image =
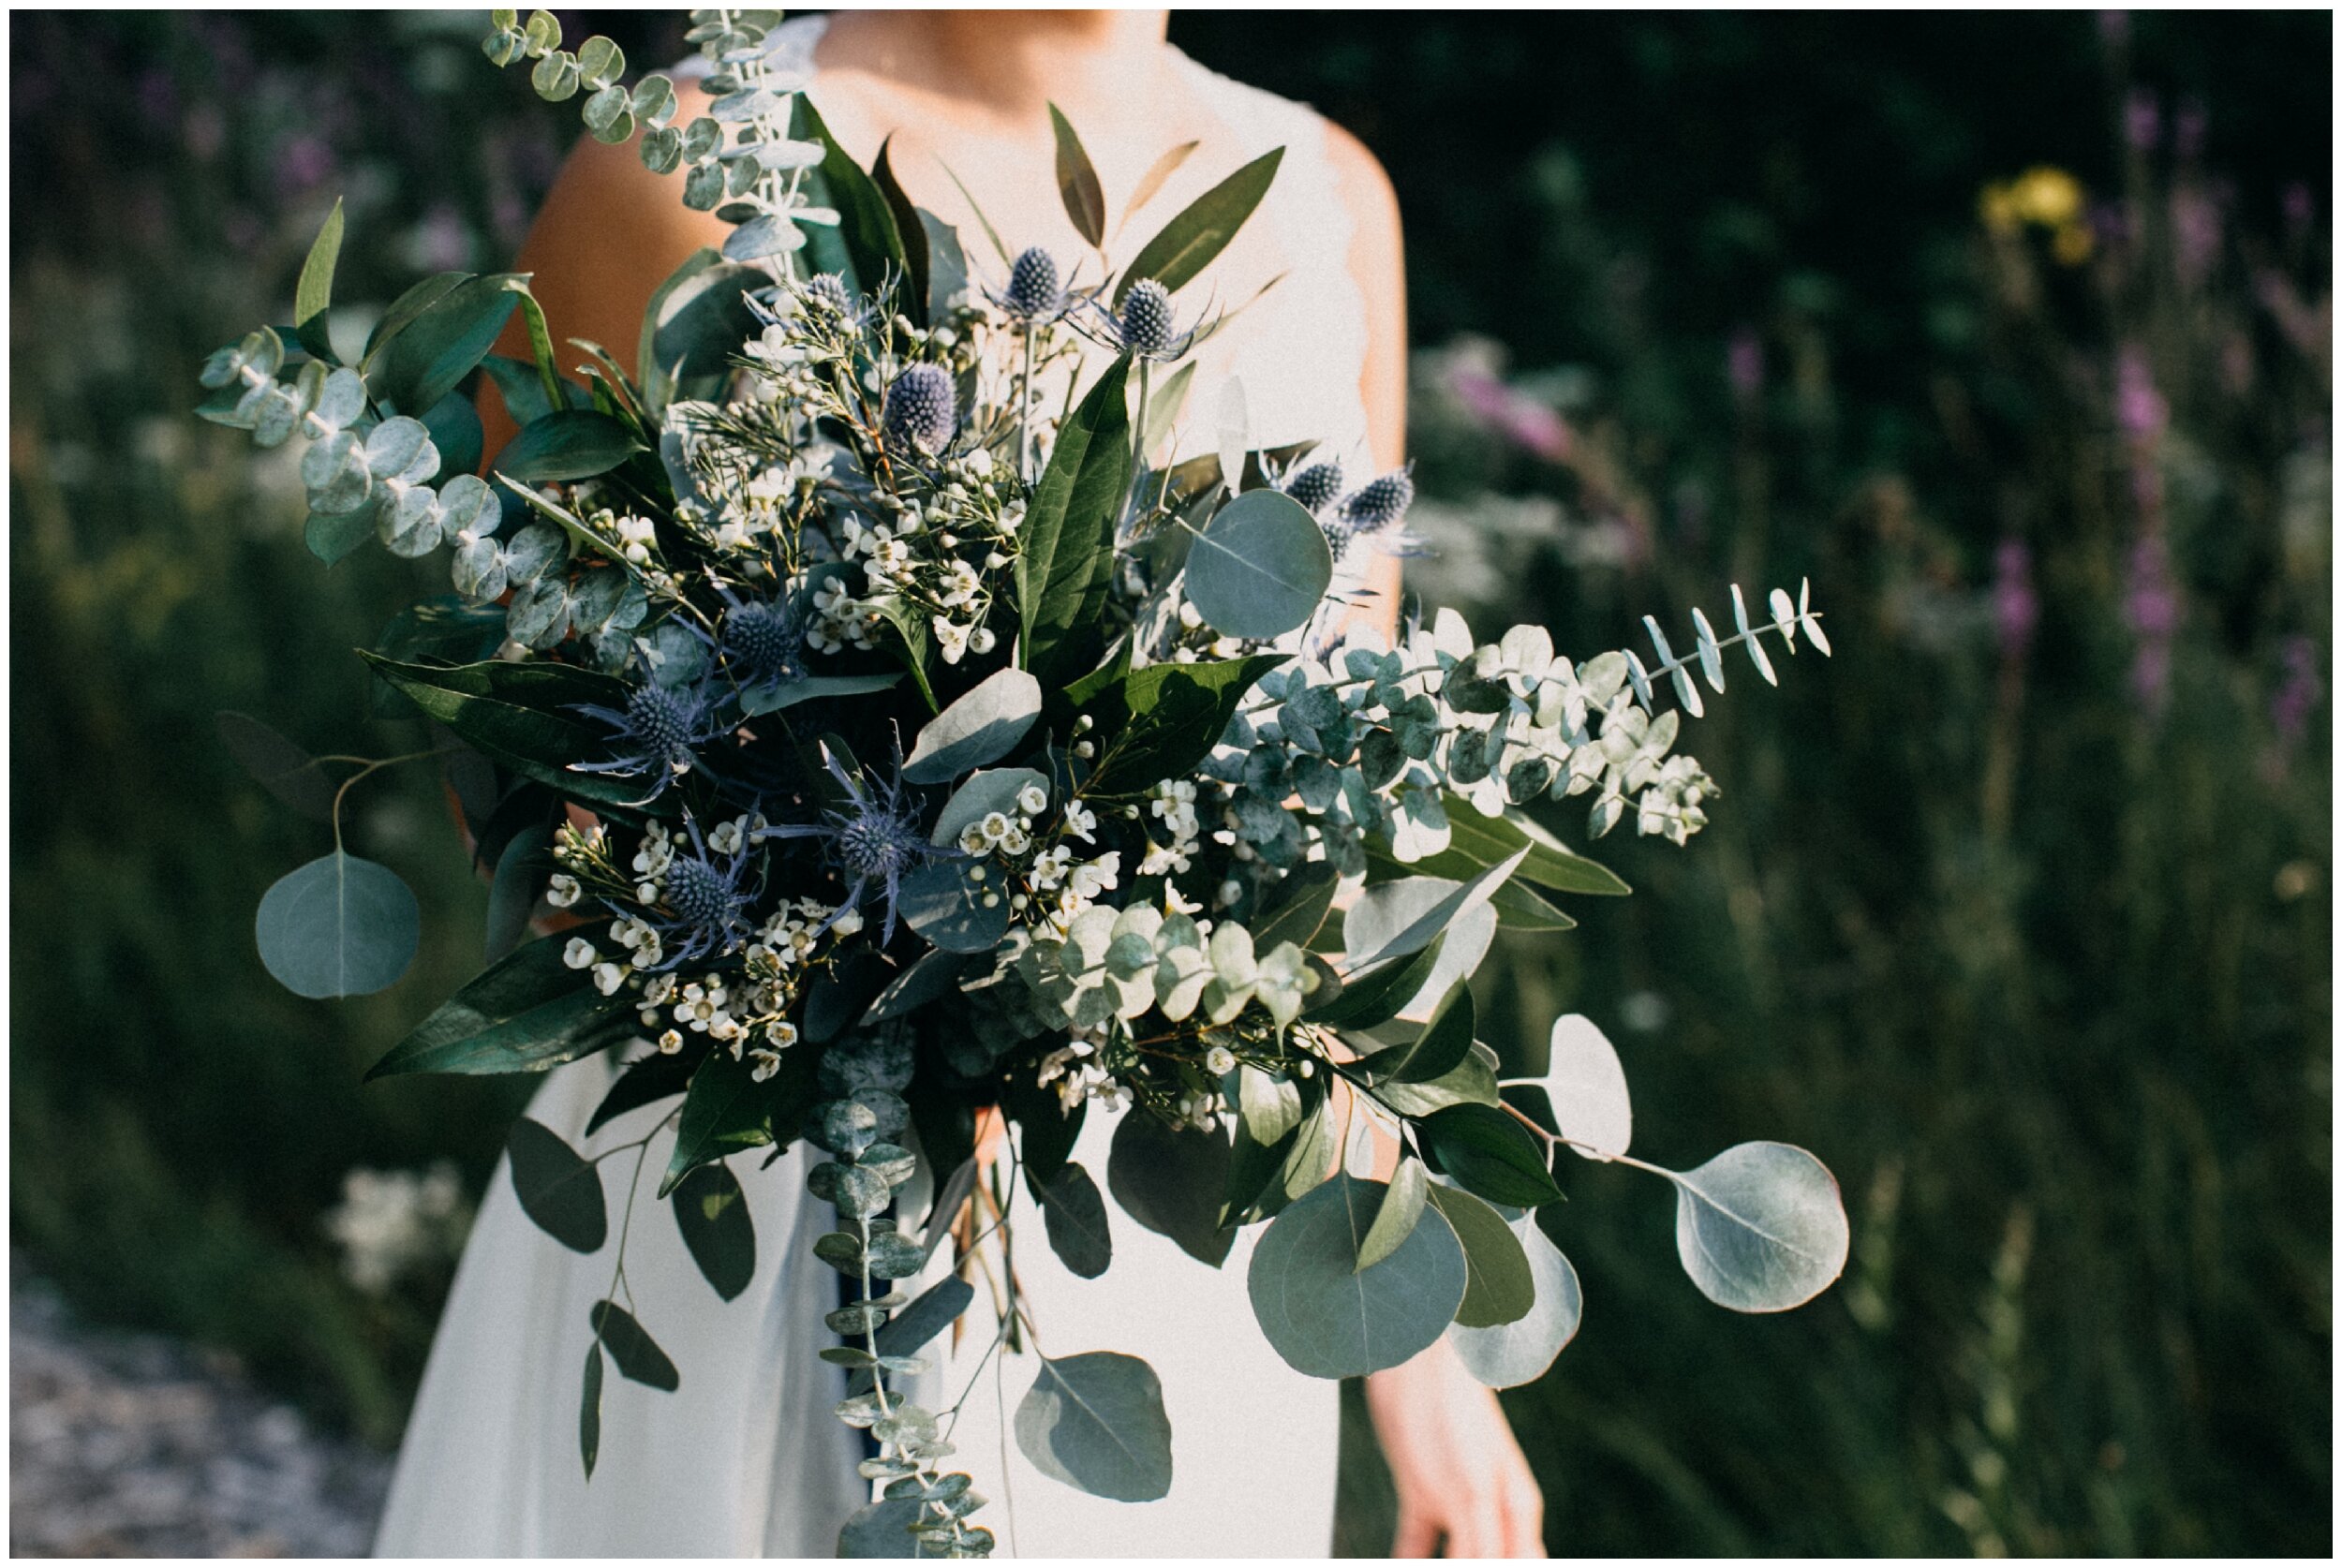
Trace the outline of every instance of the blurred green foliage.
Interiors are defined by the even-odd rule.
[[[1650,1157],[1685,1166],[1744,1136],[1813,1147],[1845,1181],[1857,1240],[1846,1280],[1801,1313],[1743,1320],[1707,1307],[1674,1266],[1666,1198],[1611,1170],[1570,1163],[1557,1235],[1585,1277],[1587,1327],[1544,1383],[1508,1397],[1563,1553],[2308,1553],[2330,1543],[2330,18],[2299,16],[1644,16],[1253,12],[1180,15],[1173,37],[1209,66],[1326,108],[1385,160],[1408,218],[1422,525],[1444,546],[1417,585],[1475,615],[1544,619],[1573,653],[1622,644],[1646,610],[1672,629],[1744,585],[1812,575],[1839,658],[1795,662],[1773,692],[1743,670],[1686,739],[1727,791],[1694,847],[1605,841],[1638,896],[1579,910],[1580,931],[1505,952],[1490,1032],[1586,1011],[1627,1053]],[[513,251],[575,122],[478,59],[474,17],[48,15],[12,17],[13,1013],[12,1236],[91,1310],[198,1337],[384,1442],[401,1424],[445,1275],[377,1297],[347,1284],[319,1223],[347,1170],[458,1158],[477,1190],[515,1102],[513,1086],[439,1081],[358,1087],[357,1070],[477,966],[483,903],[437,779],[397,769],[360,787],[351,846],[408,876],[432,914],[414,974],[362,1003],[304,1003],[267,982],[250,942],[260,891],[327,841],[242,777],[213,737],[212,710],[238,707],[327,752],[406,749],[408,731],[368,719],[353,647],[422,588],[413,565],[370,551],[328,572],[301,549],[298,478],[187,414],[203,354],[286,307],[305,244],[337,193],[350,201],[339,298],[386,300],[422,271],[498,264]],[[1387,1506],[1367,1442],[1345,1467],[1344,1545],[1372,1551]],[[639,62],[681,54],[675,22],[598,17]]]

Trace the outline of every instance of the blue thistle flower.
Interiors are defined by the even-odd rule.
[[[720,859],[710,854],[696,821],[687,814],[685,820],[692,852],[674,852],[661,880],[661,907],[637,915],[660,936],[661,961],[652,970],[662,971],[744,945],[753,932],[746,911],[753,895],[742,893],[740,884],[752,858],[747,845]],[[619,914],[638,913],[612,904],[613,910]]]
[[[986,290],[988,298],[1013,319],[1029,326],[1053,321],[1063,316],[1071,304],[1053,257],[1040,246],[1027,248],[1014,261],[1005,291]]]
[[[753,836],[759,840],[809,838],[823,840],[829,858],[849,882],[846,899],[823,925],[824,931],[848,910],[856,910],[867,890],[875,884],[882,887],[887,907],[882,941],[891,941],[898,923],[898,897],[901,877],[931,859],[956,858],[956,852],[932,845],[921,828],[915,806],[905,799],[899,769],[880,787],[873,789],[843,768],[826,745],[822,746],[823,762],[844,792],[844,802],[824,810],[821,822],[773,824]]]
[[[1416,493],[1409,470],[1402,468],[1378,478],[1345,498],[1341,504],[1341,517],[1354,534],[1369,534],[1382,531],[1399,522],[1411,505]]]
[[[1089,333],[1116,349],[1138,358],[1156,361],[1173,361],[1184,355],[1199,337],[1198,328],[1180,333],[1176,328],[1169,290],[1156,279],[1140,279],[1129,288],[1119,313],[1102,303],[1091,302],[1094,318]]]
[[[602,762],[571,762],[570,771],[655,778],[649,793],[631,805],[643,805],[659,797],[672,781],[699,764],[699,752],[727,730],[719,711],[719,704],[703,681],[682,688],[672,688],[652,681],[631,690],[623,711],[597,704],[573,704],[573,710],[608,725],[615,732],[608,738],[615,756]]]
[[[890,443],[910,447],[931,458],[947,448],[957,425],[956,392],[950,374],[940,365],[922,362],[906,367],[888,388],[882,404],[882,431]]]
[[[746,687],[762,687],[797,679],[804,674],[805,627],[793,599],[740,601],[726,592],[730,606],[721,623],[720,651],[726,664]]]
[[[1339,461],[1325,461],[1300,469],[1287,478],[1282,487],[1285,494],[1313,514],[1321,511],[1339,496],[1343,480],[1342,468]]]

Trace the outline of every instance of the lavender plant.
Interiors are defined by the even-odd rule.
[[[681,1375],[631,1309],[624,1250],[652,1139],[674,1130],[658,1191],[719,1294],[746,1288],[755,1229],[730,1158],[806,1139],[828,1153],[808,1178],[840,1219],[814,1250],[859,1293],[828,1319],[853,1385],[837,1414],[874,1437],[873,1497],[842,1545],[984,1556],[993,1542],[939,1419],[905,1395],[925,1347],[972,1298],[959,1271],[1009,1237],[996,1169],[990,1230],[955,1240],[951,1273],[912,1298],[980,1177],[973,1117],[996,1104],[1021,1132],[1015,1167],[1052,1219],[1048,1239],[1079,1276],[1109,1267],[1113,1243],[1094,1178],[1067,1156],[1092,1101],[1118,1111],[1116,1187],[1132,1219],[1219,1267],[1242,1225],[1266,1223],[1250,1267],[1260,1327],[1296,1368],[1333,1379],[1396,1366],[1446,1333],[1477,1376],[1502,1386],[1539,1376],[1578,1327],[1576,1276],[1527,1213],[1558,1198],[1556,1149],[1652,1171],[1675,1187],[1682,1265],[1710,1297],[1744,1312],[1798,1306],[1838,1275],[1848,1238],[1833,1179],[1801,1149],[1747,1143],[1686,1174],[1632,1160],[1623,1070],[1596,1027],[1562,1019],[1542,1077],[1500,1085],[1468,984],[1498,925],[1557,933],[1573,924],[1551,898],[1627,891],[1521,809],[1542,799],[1583,799],[1593,837],[1619,826],[1687,843],[1718,790],[1676,743],[1736,646],[1770,683],[1776,651],[1830,650],[1806,596],[1773,591],[1759,620],[1733,587],[1733,637],[1694,611],[1690,653],[1612,651],[1575,663],[1534,626],[1480,643],[1452,610],[1389,640],[1341,629],[1337,565],[1360,539],[1398,529],[1414,493],[1404,470],[1349,488],[1336,464],[1240,450],[1150,470],[1198,342],[1225,318],[1178,303],[1267,190],[1276,155],[1238,170],[1096,284],[1072,289],[1046,251],[999,249],[1003,289],[975,286],[954,231],[839,151],[780,55],[774,12],[693,12],[714,103],[678,132],[666,80],[622,88],[623,58],[601,38],[567,53],[551,16],[496,12],[486,51],[556,100],[585,92],[588,128],[686,176],[685,200],[736,225],[659,291],[633,374],[586,343],[573,385],[522,276],[433,279],[393,306],[357,364],[341,364],[320,329],[341,237],[337,212],[301,276],[293,347],[264,327],[206,365],[207,415],[272,445],[303,436],[312,550],[330,562],[372,535],[405,556],[449,552],[452,594],[415,607],[365,659],[385,687],[436,722],[484,789],[478,848],[493,866],[491,964],[371,1072],[528,1073],[605,1051],[622,1062],[588,1132],[624,1112],[674,1102],[635,1148],[607,1298],[586,1325],[583,1461],[596,1463],[607,1372],[671,1390]],[[1168,1489],[1170,1430],[1153,1372],[1134,1356],[1043,1359],[1016,1433],[1045,1471],[1100,1495],[1143,1501]],[[307,996],[382,989],[413,953],[416,903],[393,872],[335,851],[270,891],[258,936],[271,971]],[[521,1206],[563,1245],[596,1253],[611,1240],[600,1164],[526,1119],[509,1146]],[[461,390],[478,373],[497,381],[522,429],[476,478]],[[1061,114],[1059,171],[1070,215],[1104,258],[1102,187]],[[1360,1179],[1334,1157],[1362,1119],[1400,1150],[1390,1181]],[[1079,396],[1052,417],[1038,382],[1081,350],[1096,344]],[[516,309],[530,325],[529,362],[487,353]],[[281,781],[317,766],[273,735],[259,750]],[[540,902],[584,924],[524,942]],[[901,1201],[925,1166],[927,1213]]]

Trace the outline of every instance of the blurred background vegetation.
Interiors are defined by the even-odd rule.
[[[1509,1397],[1562,1553],[2324,1553],[2331,1545],[2331,19],[2324,15],[1656,16],[1220,12],[1175,18],[1173,38],[1215,69],[1317,104],[1385,160],[1408,220],[1420,528],[1440,544],[1414,585],[1485,622],[1534,617],[1583,654],[1752,589],[1811,576],[1839,657],[1763,689],[1745,671],[1687,740],[1727,794],[1693,849],[1606,841],[1637,897],[1585,909],[1572,936],[1503,951],[1495,1043],[1571,1009],[1600,1020],[1629,1056],[1651,1157],[1683,1166],[1747,1135],[1813,1147],[1845,1183],[1856,1249],[1842,1286],[1798,1314],[1742,1320],[1706,1306],[1675,1268],[1666,1197],[1604,1168],[1571,1166],[1556,1234],[1585,1277],[1587,1326],[1545,1382]],[[478,966],[484,890],[466,874],[437,780],[393,771],[363,787],[353,842],[415,880],[432,915],[415,973],[384,996],[329,1007],[270,984],[249,937],[259,893],[323,838],[245,780],[215,738],[213,710],[245,709],[319,750],[403,749],[408,736],[367,720],[354,647],[419,591],[421,567],[369,551],[328,572],[303,551],[294,472],[190,416],[202,355],[285,308],[303,253],[335,195],[350,204],[340,298],[387,301],[421,273],[509,259],[577,123],[479,60],[476,16],[17,14],[12,17],[12,1241],[93,1314],[194,1338],[380,1443],[395,1441],[445,1285],[461,1206],[426,1169],[447,1159],[476,1195],[524,1086],[416,1080],[359,1088],[357,1071]],[[1372,1553],[1384,1516],[1371,1442],[1356,1445],[1342,1545]],[[681,56],[679,22],[600,15],[638,63]]]

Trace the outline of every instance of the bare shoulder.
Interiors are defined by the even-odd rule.
[[[1341,196],[1360,238],[1377,250],[1387,250],[1395,260],[1401,234],[1401,217],[1395,188],[1379,160],[1353,133],[1330,120],[1326,121],[1327,154]]]

